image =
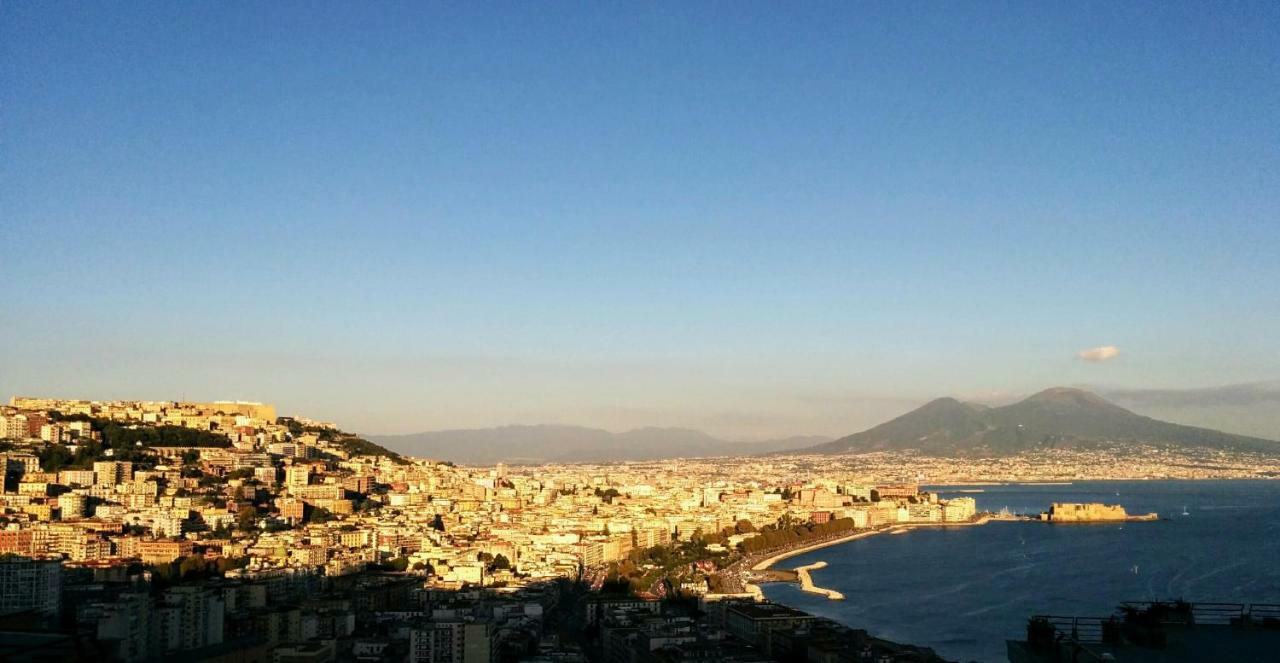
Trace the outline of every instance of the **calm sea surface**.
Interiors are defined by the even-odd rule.
[[[997,522],[978,527],[918,530],[899,535],[880,535],[793,557],[779,566],[788,568],[823,560],[830,566],[813,574],[815,584],[843,592],[848,599],[839,603],[801,592],[794,584],[768,584],[763,587],[768,598],[893,640],[933,647],[941,656],[962,661],[1005,662],[1005,639],[1022,638],[1027,618],[1034,614],[1106,616],[1122,601],[1184,598],[1194,602],[1280,603],[1280,481],[1153,481],[1149,482],[1079,482],[1069,485],[944,487],[936,490],[944,497],[967,495],[976,498],[979,510],[1039,513],[1053,501],[1121,503],[1131,514],[1155,511],[1169,520],[1143,523],[1059,525]],[[966,487],[984,492],[958,492]]]

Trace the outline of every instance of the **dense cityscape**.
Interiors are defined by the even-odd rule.
[[[7,294],[0,344],[0,663],[1066,663],[1249,663],[1280,660],[1280,484],[1280,1],[1209,3],[212,2],[0,2],[0,229],[13,247],[0,262]]]
[[[931,651],[893,643],[765,600],[753,581],[797,579],[758,562],[788,551],[896,527],[969,525],[982,522],[972,498],[941,499],[922,485],[1113,478],[1260,478],[1280,474],[1277,459],[1237,452],[1151,449],[1138,455],[1103,449],[1042,451],[1004,458],[945,459],[898,452],[833,457],[779,456],[531,466],[459,467],[445,459],[405,458],[322,421],[280,415],[264,403],[98,402],[14,397],[3,411],[4,514],[0,540],[0,606],[8,655],[101,657],[138,662],[173,657],[236,661],[479,661],[798,660],[797,651],[810,651],[808,660],[935,661]]]

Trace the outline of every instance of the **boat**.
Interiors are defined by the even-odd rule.
[[[1184,516],[1188,516],[1190,515],[1188,511],[1186,506],[1184,505],[1183,511],[1181,515]]]

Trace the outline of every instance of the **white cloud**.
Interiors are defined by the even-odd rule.
[[[1121,354],[1119,347],[1108,345],[1085,349],[1078,352],[1077,357],[1078,359],[1091,362],[1104,362],[1113,359]]]

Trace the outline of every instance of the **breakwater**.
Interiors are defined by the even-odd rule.
[[[794,569],[798,577],[799,583],[801,590],[807,592],[824,596],[831,600],[844,600],[844,595],[837,591],[818,587],[813,583],[810,571],[825,568],[828,564],[824,561],[820,561],[812,564],[798,567]]]

